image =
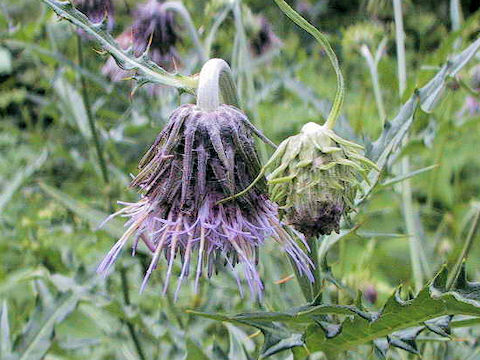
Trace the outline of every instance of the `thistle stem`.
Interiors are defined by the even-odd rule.
[[[406,179],[401,183],[402,203],[402,207],[403,215],[409,239],[410,256],[411,262],[413,279],[416,291],[418,291],[422,288],[424,280],[424,272],[430,271],[427,267],[426,258],[418,236],[419,232],[417,230],[415,214],[416,210],[414,206],[410,179]],[[403,25],[403,20],[401,0],[393,0],[396,37],[397,61],[397,67],[399,87],[399,94],[401,98],[406,89],[407,80],[406,71],[405,48],[405,37]],[[410,168],[409,157],[405,156],[402,160],[401,165],[401,173],[405,175],[410,173]],[[405,137],[404,144],[408,141]],[[425,268],[422,268],[422,263]]]
[[[467,257],[470,252],[472,245],[478,231],[480,223],[480,206],[474,214],[472,223],[465,241],[464,245],[460,254],[447,281],[446,290],[451,290],[460,273],[462,266],[463,262],[465,261]]]
[[[318,239],[315,237],[313,237],[307,241],[309,246],[310,250],[309,256],[313,263],[314,269],[314,278],[313,289],[312,287],[313,292],[312,301],[320,294],[322,281],[320,269],[320,266],[318,252]]]
[[[400,97],[402,97],[406,87],[407,78],[406,73],[405,46],[405,36],[403,24],[403,20],[401,0],[393,0],[396,41],[397,62],[398,64],[397,68],[398,76]]]
[[[284,0],[274,0],[284,14],[288,17],[300,27],[312,35],[319,43],[329,59],[336,73],[337,81],[337,89],[331,110],[325,123],[325,126],[329,129],[333,129],[337,119],[338,119],[345,95],[345,90],[344,79],[339,64],[338,59],[329,42],[326,36],[323,34],[289,6]]]
[[[239,109],[239,103],[236,86],[235,85],[230,67],[223,59],[210,59],[204,64],[200,73],[199,82],[197,92],[197,106],[206,111],[213,111],[219,107],[221,103],[235,106]]]
[[[83,74],[79,73],[82,92],[83,101],[85,105],[87,118],[92,135],[93,142],[95,147],[103,179],[106,184],[108,184],[109,180],[107,168],[103,152],[102,146],[99,139],[98,132],[93,115],[91,109],[91,105],[85,78]],[[77,34],[77,51],[79,67],[82,68],[84,67],[83,49],[81,36]]]
[[[383,100],[380,85],[379,79],[378,75],[377,64],[368,46],[363,45],[360,50],[361,54],[365,59],[367,63],[370,72],[374,93],[378,114],[381,121],[382,127],[383,128],[386,118],[386,114]]]
[[[128,330],[133,342],[138,355],[141,360],[147,360],[144,353],[140,342],[137,336],[135,331],[134,326],[128,319],[126,323]],[[128,281],[126,270],[123,266],[120,271],[122,289],[125,305],[129,306],[130,304],[129,290]]]
[[[107,185],[109,184],[109,180],[107,168],[103,152],[103,149],[99,140],[98,134],[94,118],[91,109],[90,99],[89,98],[85,79],[82,73],[80,73],[80,79],[82,90],[82,95],[86,110],[88,120],[99,163],[101,169],[103,181]],[[141,344],[136,334],[132,321],[126,320],[127,327],[139,357],[142,360],[146,360]],[[130,305],[129,290],[126,273],[124,268],[122,268],[120,273],[122,290],[124,301],[127,306]],[[77,45],[78,59],[80,68],[84,68],[83,50],[82,39],[77,33]]]

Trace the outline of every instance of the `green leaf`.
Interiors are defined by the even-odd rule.
[[[249,351],[253,351],[254,347],[253,341],[239,328],[231,324],[225,323],[229,333],[229,343],[230,345],[229,350],[228,359],[235,360],[249,360],[247,349]]]
[[[139,57],[135,57],[132,49],[123,50],[109,33],[103,30],[101,25],[96,25],[91,23],[84,14],[74,8],[70,1],[41,0],[46,4],[62,18],[67,20],[84,31],[89,36],[99,42],[103,49],[110,53],[122,69],[136,71],[138,74],[137,80],[142,84],[148,82],[152,82],[166,85],[176,87],[188,92],[193,92],[193,89],[197,87],[197,78],[185,76],[178,74],[173,74],[169,73],[152,61],[144,54]]]
[[[39,186],[50,196],[59,202],[64,206],[89,223],[92,229],[96,230],[103,220],[109,215],[102,211],[91,208],[70,197],[70,196],[50,186],[43,183],[39,183]],[[110,220],[101,228],[113,237],[118,238],[122,236],[123,232],[123,226],[119,220],[115,219]]]
[[[4,301],[2,307],[0,317],[0,359],[8,359],[11,355],[12,345],[11,343],[10,330],[8,318],[8,310],[7,303],[8,302]]]
[[[19,346],[16,350],[19,354],[19,360],[38,360],[42,359],[50,347],[52,342],[52,337],[55,324],[60,322],[75,309],[79,298],[77,294],[69,292],[61,295],[51,302],[46,304],[39,300],[33,315],[32,314]]]
[[[444,336],[449,334],[449,323],[452,315],[467,315],[480,317],[480,283],[471,283],[466,280],[464,268],[452,290],[446,292],[446,284],[448,273],[445,267],[414,299],[402,300],[399,289],[389,298],[380,312],[369,312],[360,305],[316,305],[312,304],[290,310],[286,312],[268,312],[246,313],[231,316],[193,312],[194,314],[212,319],[250,325],[264,331],[265,326],[281,322],[288,327],[284,330],[293,334],[303,328],[303,340],[307,349],[311,352],[322,351],[328,354],[333,354],[354,349],[359,346],[376,340],[377,352],[386,353],[382,338],[387,338],[389,344],[416,353],[415,337],[426,328]],[[347,315],[342,323],[330,323],[322,320],[328,319],[327,315]],[[269,354],[276,345],[272,345],[263,350],[265,354]],[[300,341],[292,341],[289,347],[300,346]]]
[[[385,128],[381,135],[374,143],[367,147],[367,157],[376,162],[378,168],[383,169],[386,165],[390,154],[396,149],[400,147],[402,140],[409,130],[413,122],[414,116],[416,111],[419,106],[424,112],[431,112],[438,103],[448,77],[454,77],[473,57],[480,47],[480,37],[460,53],[452,57],[428,83],[413,94],[401,108],[396,117],[392,121],[385,123]],[[369,177],[369,182],[364,184],[364,194],[358,199],[356,204],[359,205],[369,194],[378,182],[381,172],[372,171]]]
[[[37,170],[45,163],[48,154],[47,150],[43,150],[40,155],[23,169],[17,170],[14,177],[9,181],[0,194],[0,213],[2,213],[4,208],[8,203],[16,191],[20,189],[22,184]]]
[[[35,279],[47,277],[48,273],[44,268],[25,268],[27,269],[22,269],[15,271],[10,272],[6,278],[1,279],[0,284],[0,295],[6,295],[10,293],[13,289],[17,287],[19,283],[29,281]]]
[[[0,75],[7,75],[11,73],[13,68],[12,65],[12,56],[9,50],[4,47],[0,47]]]
[[[185,360],[209,360],[210,358],[206,355],[203,352],[202,348],[195,343],[194,341],[189,338],[186,338],[186,355],[184,359]]]
[[[88,122],[87,111],[81,95],[72,85],[67,82],[62,75],[53,81],[53,87],[60,100],[58,106],[63,113],[64,121],[69,122],[75,122],[71,125],[76,125],[84,138],[91,139],[92,134],[91,133]]]

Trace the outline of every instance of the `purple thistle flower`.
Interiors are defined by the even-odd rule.
[[[107,28],[109,31],[113,29],[114,23],[114,11],[113,4],[111,0],[74,0],[73,3],[76,8],[86,16],[89,20],[95,24],[101,23],[107,16]]]
[[[183,281],[191,272],[195,273],[195,291],[201,275],[211,276],[224,266],[232,269],[238,264],[242,265],[244,277],[253,296],[261,296],[263,285],[257,270],[259,248],[267,238],[271,237],[282,245],[287,254],[292,258],[301,273],[313,281],[311,261],[294,239],[294,235],[303,240],[302,236],[283,226],[277,215],[277,206],[267,198],[265,179],[260,181],[244,196],[219,204],[220,200],[237,193],[249,185],[260,171],[260,164],[252,136],[252,127],[244,114],[233,106],[222,105],[213,112],[206,112],[194,105],[184,105],[173,112],[168,122],[140,163],[140,172],[130,184],[144,194],[137,203],[122,203],[126,206],[111,217],[121,214],[129,218],[126,224],[127,230],[98,267],[98,272],[105,273],[114,262],[130,237],[135,236],[134,251],[140,238],[154,255],[140,289],[144,289],[150,276],[160,260],[162,253],[166,259],[167,269],[164,293],[168,289],[175,259],[179,254],[182,264],[175,294],[176,297]],[[241,292],[240,279],[236,279]]]
[[[275,33],[272,29],[271,25],[265,17],[259,15],[258,20],[258,30],[253,36],[250,41],[250,49],[254,56],[260,56],[264,54],[273,48],[281,45],[282,43]]]
[[[126,50],[131,46],[136,56],[139,56],[148,50],[148,54],[151,60],[164,69],[168,71],[175,71],[177,65],[181,63],[176,47],[181,40],[178,31],[173,12],[165,8],[162,3],[156,0],[151,0],[139,6],[134,13],[134,22],[132,26],[127,29],[121,34],[116,39],[120,47]],[[102,69],[102,73],[113,81],[118,82],[135,75],[133,71],[127,71],[120,68],[113,57],[109,57]],[[159,96],[164,90],[164,86],[152,84],[147,84],[146,87],[151,96]]]
[[[148,49],[150,58],[158,65],[167,70],[173,70],[180,59],[176,50],[176,46],[181,40],[178,34],[178,26],[176,22],[172,11],[166,9],[162,2],[155,0],[149,0],[144,4],[139,6],[134,14],[135,20],[132,27],[133,31],[133,48],[138,57]]]

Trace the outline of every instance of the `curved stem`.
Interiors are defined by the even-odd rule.
[[[230,67],[223,59],[210,59],[204,64],[200,73],[197,94],[197,106],[206,111],[213,111],[219,107],[221,103],[235,106],[239,108],[239,104],[237,92]]]
[[[200,41],[197,30],[194,24],[189,12],[181,2],[175,1],[170,1],[163,3],[162,7],[166,10],[170,10],[174,11],[180,15],[183,19],[191,35],[194,44],[198,54],[200,62],[203,63],[207,61],[207,57],[206,52]]]
[[[345,94],[345,89],[344,80],[337,57],[332,48],[325,35],[323,34],[289,6],[284,0],[274,0],[275,2],[284,13],[288,17],[299,26],[313,36],[320,44],[327,55],[336,73],[337,81],[337,88],[333,104],[330,112],[325,124],[327,128],[332,129],[340,113],[340,110],[344,100]]]

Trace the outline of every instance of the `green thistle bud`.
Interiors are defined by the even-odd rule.
[[[326,127],[310,122],[303,126],[300,134],[291,137],[282,142],[266,166],[267,170],[273,169],[268,178],[269,190],[272,200],[279,204],[282,214],[286,221],[308,237],[329,234],[333,231],[339,232],[340,218],[353,210],[355,197],[360,188],[360,182],[362,178],[366,180],[368,172],[377,166],[361,154],[362,147],[352,142],[345,140]]]

